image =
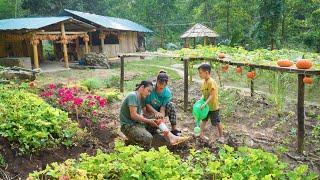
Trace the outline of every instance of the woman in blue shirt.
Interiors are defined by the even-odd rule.
[[[157,79],[156,86],[146,98],[145,101],[147,116],[152,116],[156,118],[163,118],[168,115],[172,128],[171,132],[175,135],[178,135],[182,132],[177,129],[176,124],[176,110],[174,105],[171,101],[172,97],[172,94],[170,90],[167,86],[167,85],[169,78],[166,72],[164,71],[160,71],[157,77]]]

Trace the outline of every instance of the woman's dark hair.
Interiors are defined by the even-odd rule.
[[[151,81],[141,81],[140,84],[136,84],[136,89],[134,90],[138,90],[141,86],[147,87],[151,86],[152,88],[153,85]]]
[[[169,77],[165,71],[164,70],[160,70],[162,71],[159,71],[159,73],[157,77],[157,81],[164,82],[166,82],[167,83],[169,79]]]

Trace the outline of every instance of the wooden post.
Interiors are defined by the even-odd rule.
[[[193,80],[193,63],[191,62],[190,64],[190,61],[188,65],[189,71],[188,69],[189,78],[189,82],[192,82]]]
[[[104,53],[104,44],[105,34],[102,32],[101,31],[99,35],[100,43],[100,52],[103,53]]]
[[[184,44],[185,42],[184,47],[185,48],[190,48],[189,43],[189,38],[187,37],[185,38],[184,39]]]
[[[303,81],[304,75],[305,74],[298,74],[298,100],[297,107],[298,125],[298,152],[301,153],[303,152],[304,148],[304,138],[305,134],[304,123],[305,114],[304,109],[304,97],[305,85]]]
[[[67,44],[68,42],[66,38],[65,28],[64,23],[61,23],[61,31],[62,35],[61,42],[63,46],[63,55],[65,63],[65,67],[68,68],[69,68],[68,56],[67,49]]]
[[[254,81],[253,83],[254,78],[250,80],[250,87],[251,97],[255,96],[254,95]],[[254,71],[255,70],[251,67],[250,66],[250,71]]]
[[[252,78],[250,83],[251,85],[250,84],[251,97],[255,96],[254,95],[254,85],[253,80]]]
[[[39,45],[37,47],[38,51],[38,55],[39,63],[41,63],[41,59],[42,60],[44,56],[43,53],[43,47],[42,40],[39,40]]]
[[[205,35],[204,40],[204,46],[208,45],[207,44],[207,37]]]
[[[121,65],[120,70],[121,68],[120,73],[120,92],[122,92],[123,94],[124,90],[124,56],[120,56]]]
[[[77,60],[79,61],[81,57],[80,56],[80,49],[79,38],[77,38],[76,41],[76,48]]]
[[[83,38],[83,40],[85,43],[85,53],[88,53],[89,51],[89,47],[88,43],[90,39],[88,35],[86,33]]]
[[[196,37],[194,37],[194,50],[196,47]]]
[[[39,44],[39,40],[35,39],[34,38],[31,42],[33,49],[33,53],[34,65],[34,69],[39,69],[39,65],[38,52],[37,45]]]
[[[88,53],[89,51],[89,46],[87,40],[85,43],[85,52]]]
[[[184,109],[185,113],[187,111],[188,103],[188,74],[189,62],[189,58],[185,58],[183,59],[184,63]]]

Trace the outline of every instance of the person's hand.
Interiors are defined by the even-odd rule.
[[[158,126],[155,121],[154,119],[149,119],[151,120],[147,120],[149,121],[146,123],[152,127],[158,128]]]
[[[164,118],[162,113],[158,112],[155,113],[155,118],[160,119],[160,118]]]

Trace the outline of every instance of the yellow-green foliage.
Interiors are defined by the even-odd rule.
[[[277,66],[276,61],[279,59],[290,59],[294,61],[302,58],[307,58],[312,60],[315,65],[314,66],[315,69],[320,69],[320,55],[316,53],[304,52],[288,49],[272,50],[272,51],[265,49],[257,49],[252,51],[248,51],[241,47],[217,46],[204,46],[198,45],[196,49],[183,48],[183,49],[175,51],[169,51],[161,50],[161,53],[164,53],[178,55],[182,57],[208,57],[215,58],[220,52],[224,52],[230,60],[238,62],[243,62],[260,64],[273,65]]]
[[[161,147],[157,150],[152,149],[148,151],[144,151],[143,149],[136,146],[126,146],[121,142],[116,142],[115,150],[113,153],[107,154],[100,151],[94,156],[90,156],[86,154],[82,154],[78,160],[72,159],[68,160],[63,163],[53,163],[47,166],[45,170],[36,172],[29,175],[29,179],[42,179],[42,177],[53,179],[58,179],[64,177],[70,179],[155,179],[201,179],[205,178],[214,179],[234,179],[238,180],[245,179],[257,180],[262,179],[266,180],[277,179],[316,179],[318,175],[308,172],[308,165],[297,166],[293,171],[288,170],[287,165],[279,161],[276,156],[258,149],[241,148],[237,151],[226,145],[221,149],[217,157],[207,150],[199,151],[191,150],[189,155],[186,159],[182,159],[177,155],[175,155],[165,147]]]
[[[36,151],[46,147],[52,147],[60,143],[67,145],[72,145],[74,135],[80,130],[76,123],[71,122],[67,113],[58,109],[52,107],[47,103],[36,95],[25,91],[26,90],[8,88],[4,86],[0,86],[0,136],[7,138],[11,142],[12,146],[19,148],[20,153],[27,153]]]

